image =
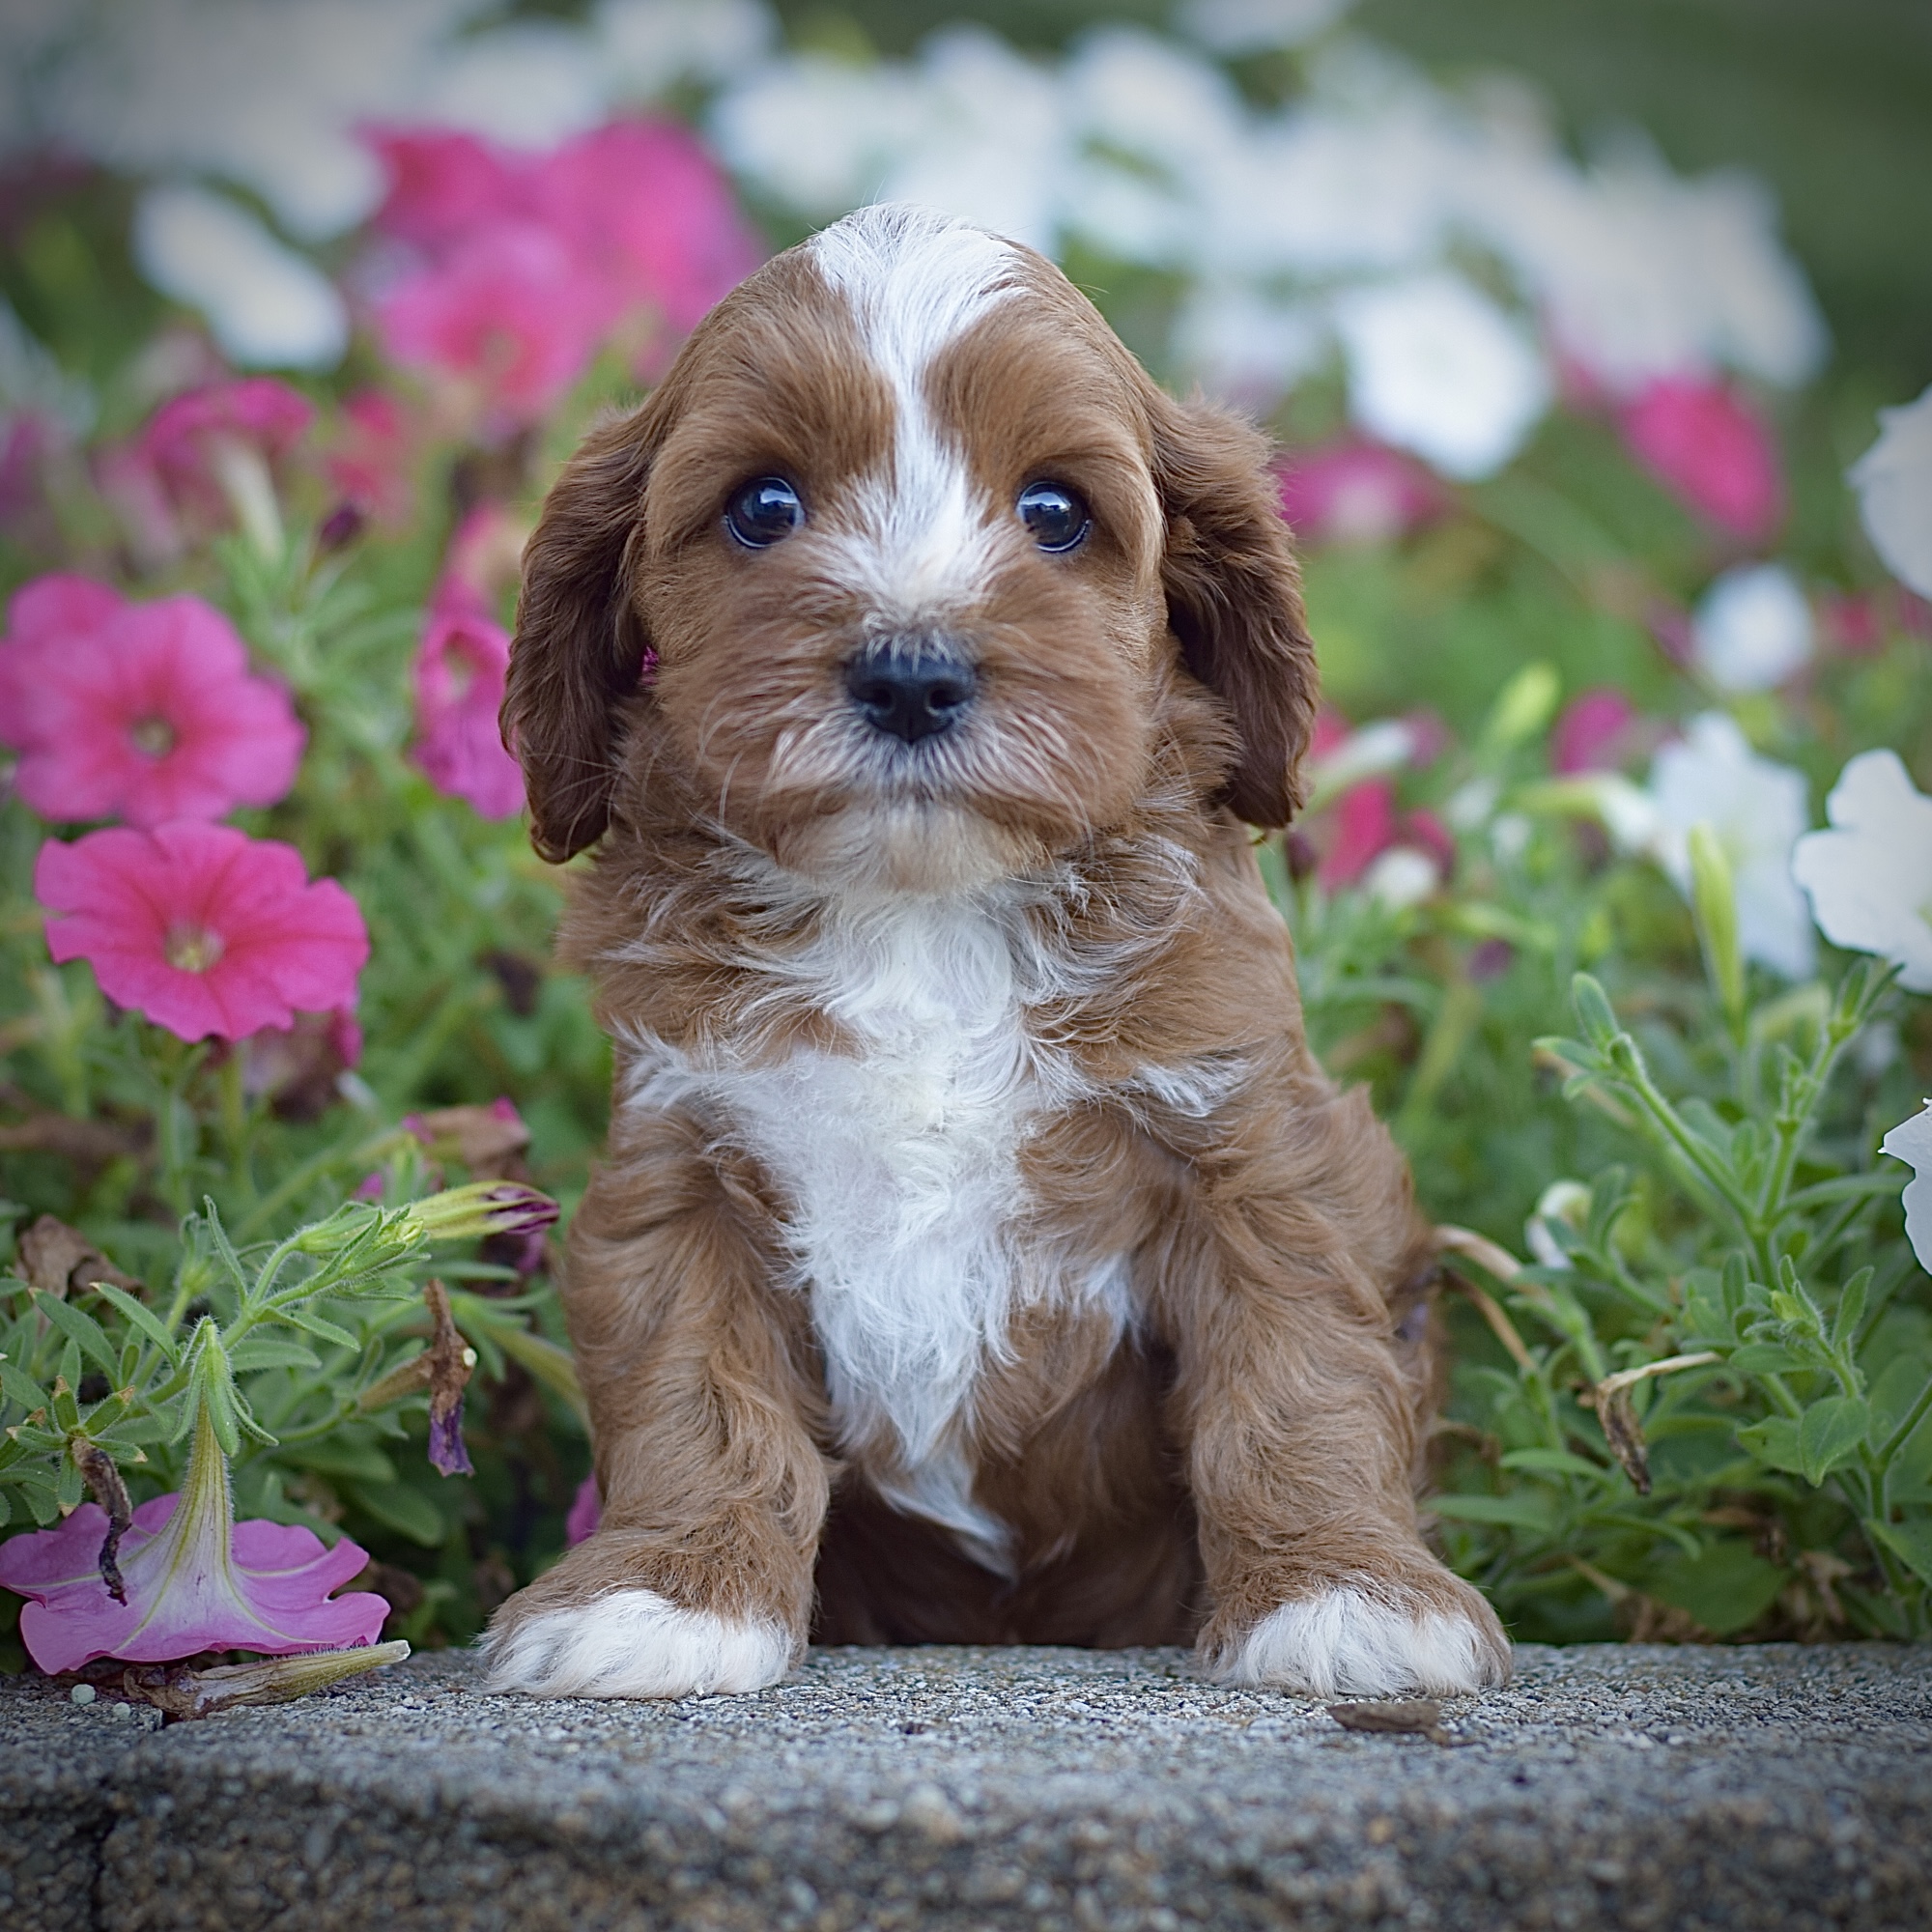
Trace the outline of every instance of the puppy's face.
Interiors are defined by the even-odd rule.
[[[706,319],[647,408],[594,437],[558,484],[529,552],[506,723],[526,763],[539,845],[557,856],[593,838],[627,783],[651,784],[668,759],[716,822],[793,869],[830,881],[941,891],[1030,868],[1127,813],[1151,781],[1167,691],[1181,670],[1219,692],[1227,707],[1228,769],[1209,774],[1248,817],[1285,818],[1314,687],[1286,536],[1273,510],[1258,440],[1222,416],[1180,411],[1151,384],[1093,308],[1042,259],[974,229],[904,210],[872,210],[771,263]],[[651,757],[618,777],[609,712],[637,687],[642,668]]]

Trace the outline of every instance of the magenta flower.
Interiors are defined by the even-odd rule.
[[[1331,891],[1358,880],[1377,857],[1396,842],[1398,835],[1394,788],[1390,781],[1376,779],[1355,785],[1339,798],[1332,809],[1333,837],[1320,866],[1320,882]]]
[[[1350,439],[1291,457],[1280,469],[1281,512],[1298,536],[1310,542],[1368,543],[1396,540],[1442,513],[1447,501],[1441,486],[1421,465],[1379,444]]]
[[[282,688],[249,672],[246,648],[222,613],[189,595],[105,610],[101,599],[114,595],[80,580],[42,580],[102,594],[85,597],[71,587],[38,601],[30,611],[31,639],[21,640],[18,598],[9,674],[0,679],[0,740],[24,753],[15,780],[21,797],[42,816],[66,822],[118,816],[144,828],[179,818],[217,818],[240,805],[265,806],[280,801],[292,785],[306,737]],[[55,621],[64,606],[70,622]]]
[[[521,810],[526,798],[521,769],[502,744],[498,715],[504,693],[510,650],[509,635],[492,618],[481,594],[454,574],[444,578],[431,604],[414,668],[418,740],[411,755],[440,792],[466,800],[484,817],[503,819]]]
[[[399,527],[410,521],[414,507],[414,440],[409,416],[400,400],[381,389],[365,389],[350,397],[341,407],[338,431],[323,465],[329,481],[346,505],[384,527]]]
[[[279,552],[282,534],[274,475],[305,435],[314,417],[314,407],[298,393],[275,379],[261,377],[218,383],[174,398],[156,412],[134,440],[133,455],[156,479],[173,509],[185,526],[212,531],[239,525],[263,550]]]
[[[369,953],[366,929],[356,902],[332,879],[308,883],[300,854],[286,844],[250,838],[235,829],[182,820],[148,833],[117,828],[93,833],[71,844],[49,839],[43,847],[35,870],[35,895],[59,917],[46,929],[54,960],[88,959],[105,996],[191,1041],[211,1035],[237,1040],[264,1027],[289,1028],[297,1011],[327,1011],[354,1005],[356,976]]]
[[[390,1605],[377,1594],[328,1595],[366,1567],[367,1553],[345,1538],[329,1548],[307,1528],[257,1520],[235,1524],[226,1466],[206,1409],[202,1410],[184,1491],[156,1498],[136,1509],[117,1553],[125,1602],[115,1602],[101,1577],[99,1557],[109,1520],[99,1504],[83,1503],[54,1529],[19,1535],[0,1546],[0,1584],[30,1600],[20,1616],[21,1638],[37,1665],[49,1673],[73,1670],[102,1656],[139,1663],[171,1662],[210,1650],[241,1649],[274,1655],[369,1644],[378,1635]]]
[[[1619,690],[1602,686],[1580,694],[1561,712],[1549,738],[1551,770],[1562,776],[1617,769],[1631,748],[1629,742],[1637,713]]]
[[[21,751],[43,735],[48,685],[37,672],[45,656],[62,657],[80,639],[94,635],[124,608],[124,599],[112,588],[78,575],[51,574],[33,580],[15,592],[9,606],[7,636],[0,643],[0,743]]]
[[[1770,428],[1742,396],[1720,382],[1669,377],[1653,382],[1619,412],[1619,425],[1629,449],[1649,471],[1711,525],[1746,543],[1755,543],[1772,534],[1783,517],[1785,499],[1781,468]]]
[[[585,1477],[576,1492],[566,1518],[566,1540],[570,1547],[587,1540],[597,1529],[601,1520],[601,1498],[595,1473]]]

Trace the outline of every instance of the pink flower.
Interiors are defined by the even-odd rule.
[[[127,606],[103,587],[70,579],[41,581],[58,587],[27,604],[35,584],[14,600],[12,644],[0,660],[0,740],[23,752],[15,781],[23,800],[44,817],[69,821],[119,816],[141,827],[182,818],[215,818],[242,805],[266,806],[284,798],[294,781],[306,737],[282,688],[249,673],[246,649],[225,617],[196,598],[185,596]]]
[[[306,433],[315,415],[312,404],[285,384],[266,376],[219,383],[180,395],[158,409],[134,440],[132,457],[154,476],[185,526],[211,531],[238,526],[268,554],[279,554],[283,539],[274,474]]]
[[[595,1532],[601,1520],[601,1499],[597,1480],[594,1473],[585,1477],[578,1489],[566,1518],[566,1537],[568,1545],[574,1546],[585,1541]]]
[[[1440,514],[1447,503],[1443,490],[1420,464],[1380,445],[1350,439],[1292,457],[1280,469],[1281,512],[1299,537],[1312,542],[1370,543],[1395,540]]]
[[[467,239],[449,257],[402,280],[378,306],[376,321],[385,350],[397,361],[469,382],[504,420],[523,425],[540,420],[585,369],[610,318],[602,288],[570,247],[547,229],[532,222],[505,222]]]
[[[441,792],[467,800],[483,817],[509,817],[523,809],[525,797],[522,770],[503,746],[498,722],[510,654],[509,635],[492,619],[482,596],[455,575],[445,576],[431,605],[414,669],[418,739],[412,755],[415,763]]]
[[[471,133],[376,128],[365,137],[388,175],[387,194],[372,221],[378,231],[429,251],[447,244],[452,239],[502,218],[536,214],[535,199],[528,191],[529,162]]]
[[[125,1601],[116,1603],[100,1575],[99,1558],[109,1518],[96,1503],[81,1504],[57,1528],[16,1536],[0,1547],[0,1584],[31,1600],[20,1614],[21,1638],[37,1665],[50,1673],[74,1669],[102,1656],[137,1662],[164,1662],[231,1647],[272,1655],[370,1644],[378,1634],[390,1606],[377,1594],[328,1595],[367,1566],[366,1552],[345,1538],[329,1548],[309,1529],[262,1520],[234,1523],[226,1468],[205,1408],[199,1420],[185,1489],[136,1508],[117,1552]]]
[[[118,828],[95,832],[71,844],[48,840],[37,861],[34,889],[43,905],[65,916],[49,922],[46,940],[55,961],[88,958],[105,996],[191,1041],[210,1035],[237,1040],[264,1027],[289,1028],[296,1010],[325,1011],[354,1005],[356,977],[368,954],[367,930],[355,900],[332,879],[308,883],[300,855],[288,844],[251,839],[235,828],[181,820],[147,833]]]
[[[1621,693],[1612,687],[1599,687],[1578,695],[1563,711],[1551,731],[1550,759],[1552,771],[1563,776],[1616,769],[1628,751],[1627,741],[1637,714]]]
[[[406,409],[395,396],[379,389],[364,389],[350,397],[341,407],[339,428],[323,465],[329,481],[345,503],[381,526],[396,528],[410,522],[414,508],[413,440]]]
[[[1686,378],[1657,379],[1620,412],[1619,422],[1626,443],[1640,463],[1709,524],[1748,544],[1760,541],[1775,531],[1784,513],[1784,488],[1778,456],[1769,427],[1744,398],[1722,383]]]
[[[1395,842],[1398,835],[1394,787],[1390,781],[1380,779],[1364,781],[1343,794],[1333,807],[1334,835],[1318,871],[1321,884],[1330,890],[1357,881],[1376,858]]]

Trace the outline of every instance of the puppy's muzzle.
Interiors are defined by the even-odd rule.
[[[847,665],[844,685],[855,706],[868,724],[909,745],[953,727],[973,703],[977,681],[973,667],[953,652],[926,641],[893,639],[868,646]]]

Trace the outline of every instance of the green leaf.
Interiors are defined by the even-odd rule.
[[[1786,1373],[1803,1370],[1813,1365],[1781,1346],[1764,1343],[1751,1343],[1733,1350],[1725,1359],[1725,1366],[1747,1374]]]
[[[106,1300],[150,1341],[157,1347],[171,1366],[179,1362],[179,1345],[159,1318],[140,1300],[123,1289],[107,1283],[96,1284],[92,1291]]]
[[[1886,1523],[1867,1519],[1863,1525],[1868,1537],[1881,1544],[1907,1566],[1925,1583],[1932,1586],[1932,1520],[1921,1520],[1901,1523]]]
[[[297,1467],[310,1469],[327,1477],[335,1477],[381,1486],[395,1483],[398,1471],[387,1455],[374,1444],[346,1439],[339,1434],[327,1442],[304,1445],[287,1452],[281,1460]]]
[[[10,1401],[17,1404],[28,1413],[48,1407],[51,1396],[39,1384],[23,1374],[9,1361],[0,1360],[0,1392]]]
[[[441,1545],[447,1530],[442,1517],[433,1504],[418,1492],[400,1483],[367,1485],[354,1484],[351,1493],[355,1501],[380,1522],[424,1547],[434,1548]]]
[[[1684,1333],[1687,1340],[1729,1345],[1734,1339],[1734,1325],[1719,1294],[1712,1293],[1699,1285],[1689,1289],[1686,1299]]]
[[[1607,997],[1599,981],[1588,974],[1580,972],[1574,976],[1572,983],[1573,1003],[1590,1042],[1601,1051],[1605,1049],[1621,1031]]]
[[[1804,1465],[1800,1445],[1798,1423],[1782,1417],[1773,1417],[1737,1431],[1737,1442],[1753,1458],[1770,1467],[1794,1473],[1803,1473]]]
[[[1438,1495],[1428,1500],[1428,1510],[1447,1520],[1510,1525],[1535,1533],[1548,1533],[1555,1524],[1549,1500],[1531,1493],[1520,1492],[1508,1495]]]
[[[1714,1544],[1696,1557],[1675,1556],[1654,1573],[1645,1586],[1647,1594],[1684,1610],[1716,1635],[1723,1636],[1750,1626],[1770,1606],[1785,1581],[1784,1570],[1756,1554],[1743,1541],[1729,1539]]]
[[[1870,1285],[1876,1270],[1868,1266],[1861,1270],[1848,1281],[1841,1292],[1832,1329],[1832,1344],[1834,1349],[1848,1348],[1855,1338],[1863,1316]]]
[[[1869,1420],[1869,1406],[1862,1398],[1840,1396],[1823,1398],[1806,1408],[1799,1426],[1799,1445],[1803,1474],[1814,1487],[1821,1484],[1826,1474],[1855,1454],[1863,1438]]]
[[[351,1333],[305,1306],[291,1305],[279,1308],[275,1312],[277,1319],[294,1324],[337,1347],[357,1350],[360,1345]]]
[[[1534,1447],[1506,1452],[1500,1459],[1502,1466],[1513,1469],[1525,1469],[1555,1474],[1564,1474],[1601,1481],[1608,1473],[1605,1467],[1572,1452],[1556,1449]]]
[[[84,1312],[52,1293],[38,1298],[37,1306],[53,1326],[69,1337],[94,1364],[112,1379],[118,1373],[118,1355],[99,1324]]]
[[[322,1363],[312,1350],[295,1341],[258,1333],[247,1336],[230,1350],[230,1366],[237,1374],[277,1368],[320,1369]]]

